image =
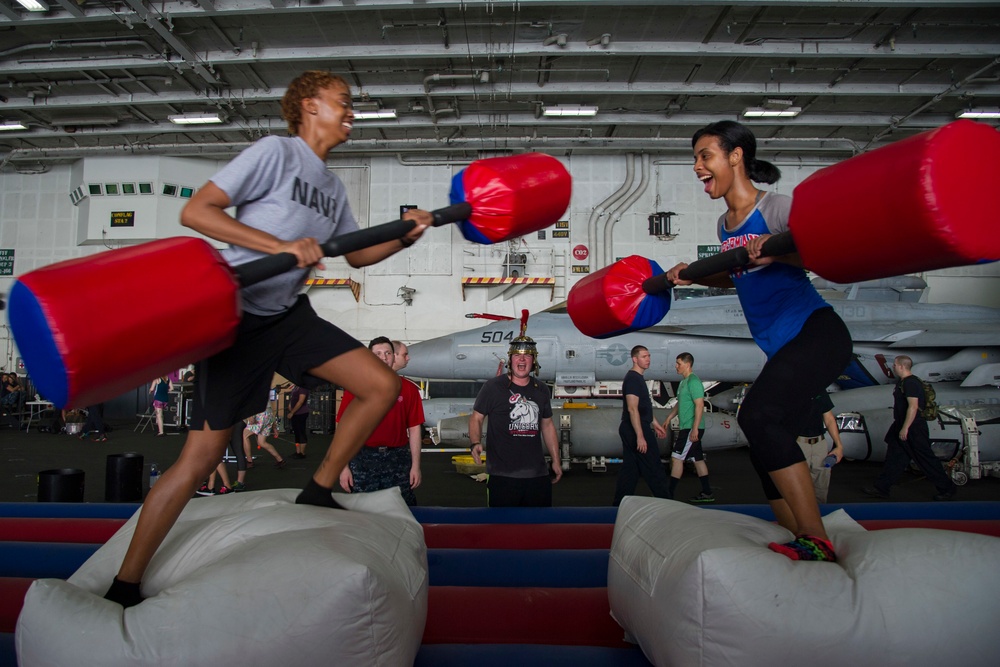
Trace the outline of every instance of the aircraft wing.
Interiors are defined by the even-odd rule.
[[[744,324],[696,324],[694,325],[657,325],[642,330],[646,332],[668,335],[685,335],[707,337],[737,339],[751,339],[749,328]]]
[[[854,342],[878,342],[889,343],[891,347],[987,347],[1000,345],[1000,330],[995,323],[978,323],[966,321],[949,322],[945,321],[931,321],[927,322],[847,323]]]
[[[995,323],[973,323],[965,321],[955,322],[932,321],[921,324],[914,322],[867,323],[847,323],[854,342],[881,342],[893,347],[920,348],[925,347],[985,347],[1000,346],[1000,330]],[[731,324],[696,324],[692,325],[659,325],[647,328],[645,332],[673,335],[685,335],[709,338],[740,339],[751,339],[747,325]]]

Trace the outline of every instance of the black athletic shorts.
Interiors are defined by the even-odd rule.
[[[705,429],[699,429],[699,440],[692,443],[688,441],[690,432],[690,429],[681,429],[677,434],[673,443],[671,459],[699,461],[705,460],[702,445]]]
[[[198,363],[196,369],[190,428],[201,431],[206,421],[212,430],[226,429],[241,420],[265,410],[274,373],[278,373],[300,387],[313,388],[327,381],[309,375],[308,371],[363,345],[345,332],[317,315],[306,297],[302,294],[288,311],[276,315],[264,316],[244,313],[238,328],[236,340],[232,346]]]

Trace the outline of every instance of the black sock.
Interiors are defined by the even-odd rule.
[[[706,475],[699,478],[701,483],[703,494],[711,496],[713,491],[709,482],[709,477],[710,476]]]
[[[669,489],[670,497],[673,498],[678,484],[681,479],[671,476],[669,482]]]
[[[311,479],[306,486],[296,499],[296,504],[306,504],[323,507],[328,507],[336,509],[345,509],[333,499],[331,493],[332,489],[321,486],[313,479]]]
[[[140,583],[125,582],[115,577],[104,598],[122,605],[122,607],[127,608],[135,606],[141,603],[145,599],[141,596],[140,589]]]

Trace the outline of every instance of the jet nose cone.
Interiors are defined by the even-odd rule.
[[[448,337],[443,337],[409,345],[410,360],[406,368],[402,371],[403,375],[420,378],[439,379],[451,379],[454,375],[454,366],[455,360],[453,352],[452,339]]]

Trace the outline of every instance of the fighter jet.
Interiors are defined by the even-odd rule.
[[[939,406],[939,418],[929,423],[932,448],[958,485],[988,475],[1000,476],[1000,387],[966,388],[955,382],[935,383],[936,402]],[[620,399],[589,399],[582,401],[553,400],[553,421],[559,433],[564,470],[573,462],[586,462],[592,470],[601,470],[605,462],[621,456],[621,443],[616,433],[622,410]],[[892,422],[893,386],[880,385],[831,393],[846,460],[884,462],[887,447],[883,437]],[[707,452],[746,446],[747,442],[735,418],[740,388],[717,394],[709,399],[702,423],[706,430],[702,443]],[[438,420],[429,431],[436,446],[451,448],[470,447],[468,428],[472,399],[457,399],[450,408],[466,410]],[[674,423],[662,450],[668,451],[677,432]],[[653,409],[656,416],[663,421],[670,403],[666,407]]]
[[[980,450],[991,460],[1000,460],[1000,389],[994,387],[966,388],[955,382],[942,382],[934,385],[935,400],[939,407],[939,418],[928,423],[932,445],[939,457],[945,459],[953,458],[969,435],[962,432],[962,419],[968,417],[976,418],[980,432]],[[893,386],[879,386],[832,393],[831,397],[841,433],[847,459],[884,461],[886,445],[883,438],[892,421]]]
[[[753,382],[766,360],[751,338],[738,301],[733,295],[678,300],[658,325],[616,338],[601,340],[585,336],[574,327],[563,305],[530,316],[527,333],[538,342],[540,378],[566,388],[591,388],[601,382],[621,380],[631,365],[630,348],[642,344],[651,351],[652,363],[645,378],[675,383],[681,379],[673,368],[676,354],[687,351],[695,357],[695,372],[703,379],[724,382]],[[963,305],[831,299],[830,303],[848,325],[854,341],[854,358],[837,382],[844,389],[892,383],[891,360],[901,353],[914,359],[914,372],[929,381],[964,381],[986,385],[1000,383],[1000,309]],[[496,375],[506,356],[508,344],[519,332],[518,321],[492,321],[484,326],[411,345],[407,375],[428,379],[483,380]]]

